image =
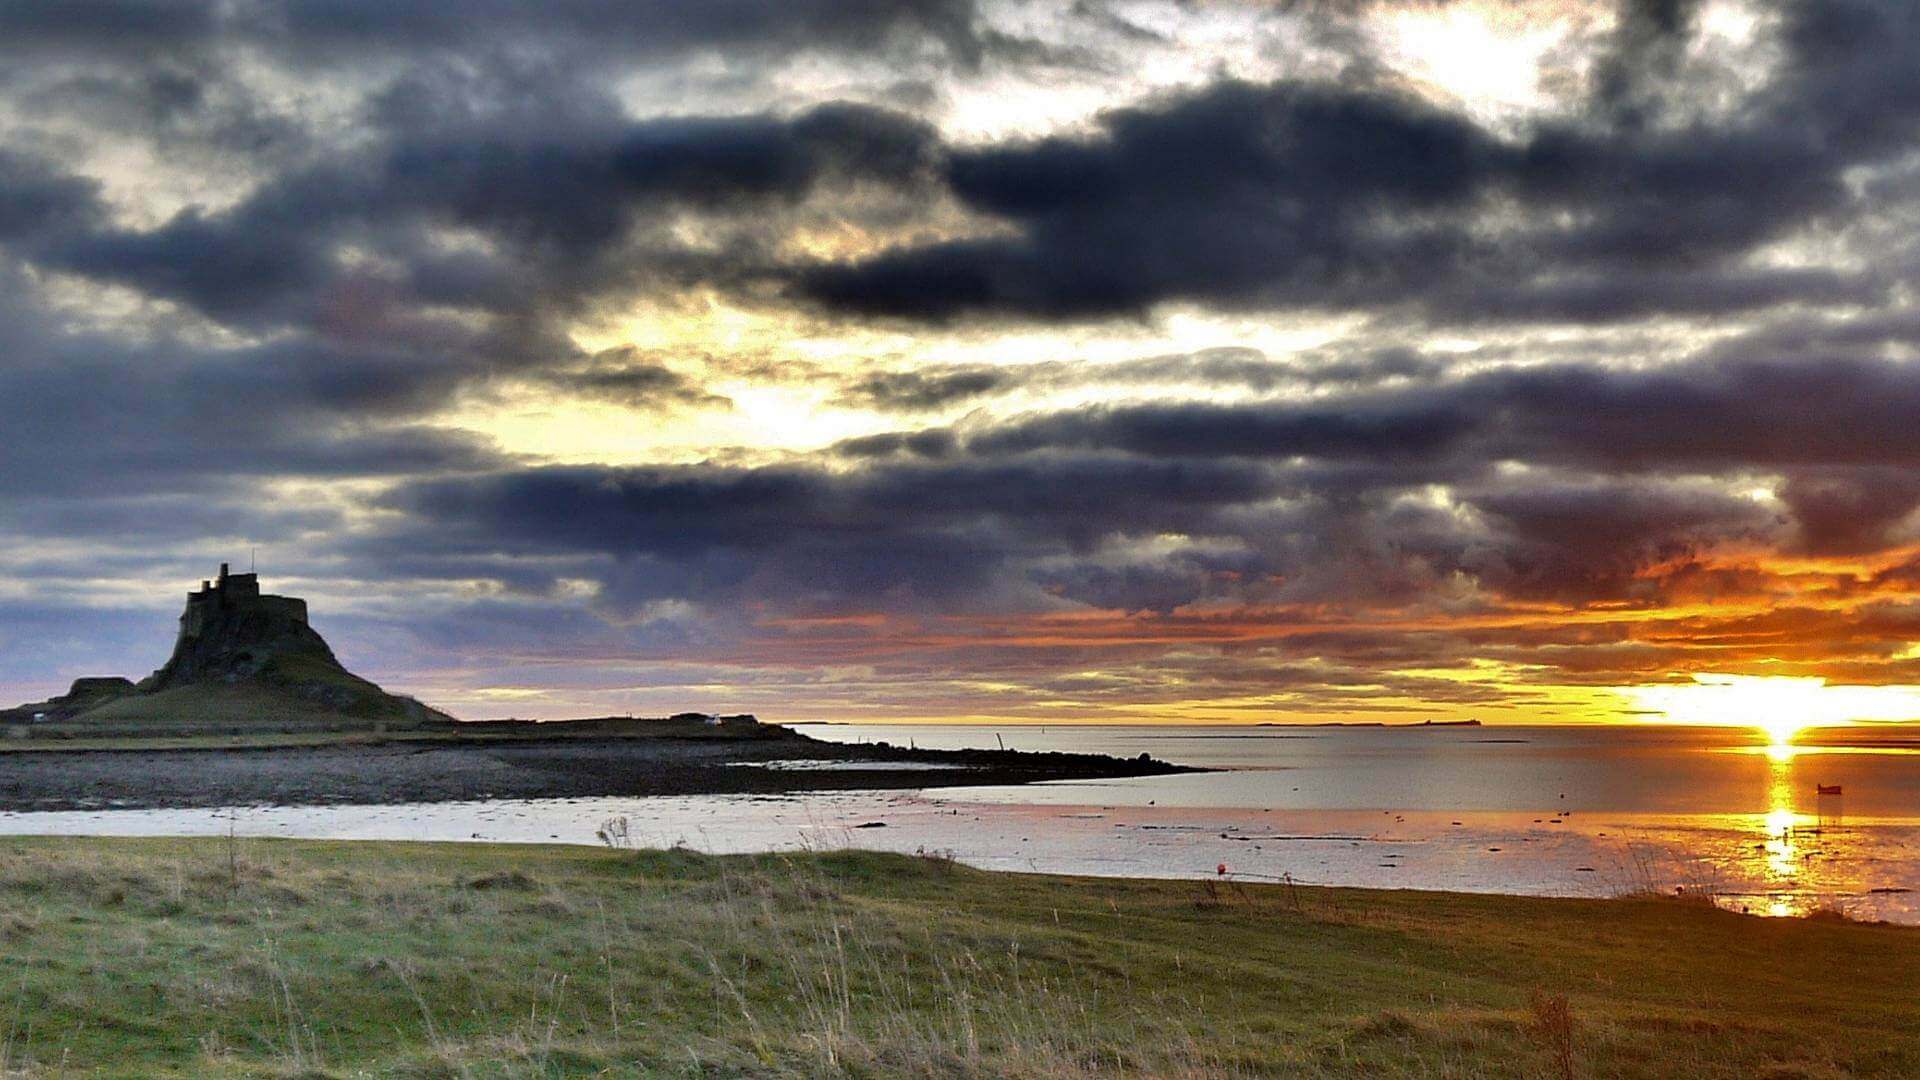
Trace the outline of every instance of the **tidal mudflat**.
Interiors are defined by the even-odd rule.
[[[0,832],[135,835],[178,834],[596,844],[604,824],[620,820],[634,843],[724,853],[856,848],[907,853],[940,851],[972,866],[1015,871],[1172,878],[1226,877],[1235,880],[1581,897],[1652,891],[1713,897],[1732,910],[1779,916],[1838,909],[1857,918],[1920,921],[1920,820],[1886,810],[1914,781],[1916,758],[1900,751],[1809,745],[1784,753],[1734,731],[1507,729],[1412,731],[1397,729],[1021,729],[998,732],[969,729],[812,727],[813,734],[859,747],[861,740],[951,748],[980,743],[1115,755],[1162,754],[1207,765],[1212,771],[1020,784],[983,784],[930,762],[799,761],[771,757],[738,771],[776,776],[783,790],[667,795],[472,799],[375,805],[207,806],[153,810],[92,808],[0,814]],[[1844,781],[1841,799],[1817,796],[1816,781]],[[1654,781],[1629,787],[1619,778],[1628,771]]]

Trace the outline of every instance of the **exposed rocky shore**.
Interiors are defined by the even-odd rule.
[[[1151,775],[1192,770],[1151,759],[990,750],[936,751],[825,742],[773,725],[761,725],[752,736],[729,738],[567,735],[346,743],[310,747],[165,749],[33,749],[0,754],[0,811],[269,805],[368,804],[531,798],[797,792],[810,790],[897,789]]]

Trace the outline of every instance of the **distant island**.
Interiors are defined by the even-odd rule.
[[[59,697],[0,711],[0,810],[422,802],[481,799],[885,789],[1119,777],[1193,771],[1150,758],[995,750],[940,751],[819,740],[748,714],[679,713],[661,718],[609,717],[561,721],[464,721],[349,672],[311,624],[304,599],[262,593],[255,573],[235,574],[223,563],[217,576],[188,594],[172,656],[138,683],[122,677],[80,677]]]
[[[1433,720],[1429,719],[1415,723],[1393,724],[1377,721],[1346,722],[1334,721],[1304,722],[1261,722],[1255,726],[1266,728],[1382,728],[1475,727],[1483,726],[1479,719],[1449,720]]]

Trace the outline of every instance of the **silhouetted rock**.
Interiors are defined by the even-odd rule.
[[[153,724],[237,730],[259,727],[409,726],[453,719],[410,698],[393,695],[344,669],[324,639],[308,624],[305,600],[261,593],[256,574],[231,574],[223,563],[218,577],[188,595],[173,653],[163,666],[137,685],[120,678],[82,678],[66,696],[0,713],[0,721],[26,724],[71,721],[138,728]]]
[[[156,692],[203,681],[235,682],[261,675],[283,658],[297,658],[301,664],[315,669],[314,674],[331,673],[348,676],[326,643],[308,624],[305,600],[261,593],[255,573],[232,575],[223,563],[218,578],[188,595],[174,651],[168,662],[140,685],[142,692]]]
[[[120,677],[82,677],[75,680],[66,694],[41,702],[31,703],[7,710],[0,710],[0,723],[52,723],[67,720],[136,691],[135,683]]]

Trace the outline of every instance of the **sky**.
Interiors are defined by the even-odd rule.
[[[750,710],[772,720],[1520,722],[1723,718],[1772,699],[1830,720],[1920,718],[1920,14],[1906,1],[1505,3],[1494,0],[826,0],[21,2],[0,11],[0,699],[46,698],[80,675],[146,673],[165,660],[184,593],[226,560],[309,602],[315,624],[353,670],[469,718]]]

